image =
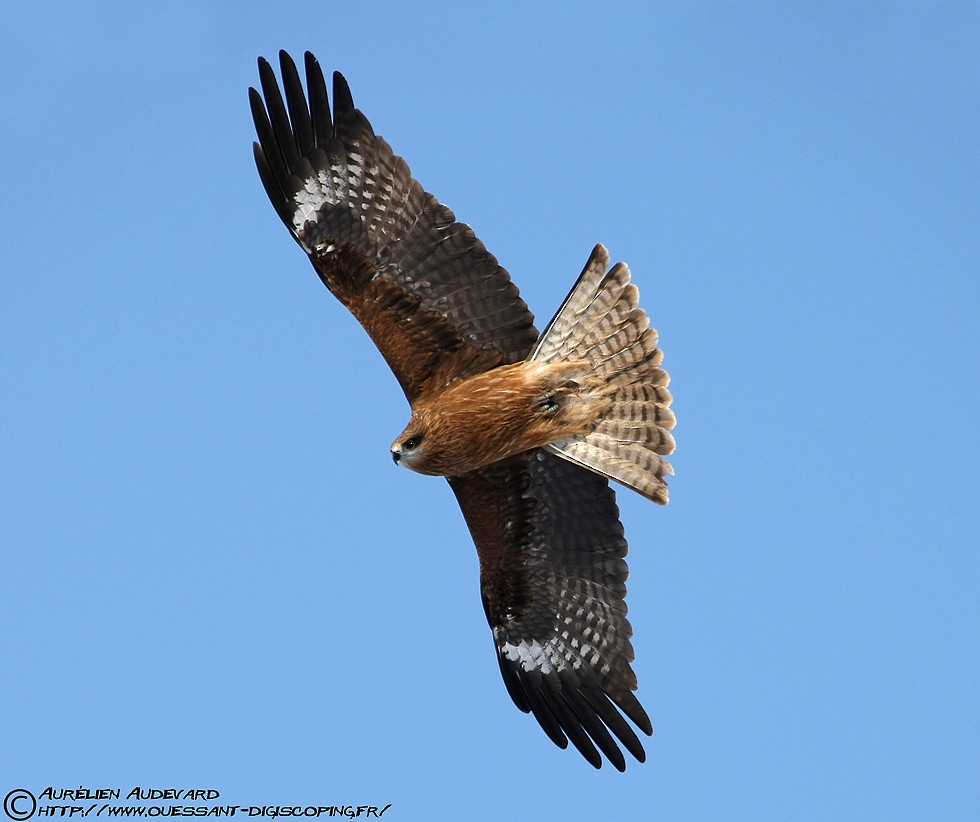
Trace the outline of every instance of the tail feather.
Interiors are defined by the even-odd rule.
[[[601,290],[597,296],[588,306],[587,313],[597,319],[593,326],[583,325],[584,332],[573,348],[565,352],[565,356],[573,357],[601,353],[611,342],[619,330],[638,335],[643,330],[624,322],[624,313],[629,313],[637,305],[639,293],[635,286],[627,284],[625,288],[618,288],[621,284],[620,277],[614,276],[620,268],[628,278],[629,272],[624,265],[620,264],[600,284]],[[614,295],[619,299],[612,299]]]
[[[669,406],[670,399],[669,392],[658,386],[631,386],[617,390],[613,395],[613,401],[604,419],[613,420],[634,425],[655,423],[661,428],[669,430],[674,427],[675,417]],[[636,388],[654,389],[645,393],[647,397],[639,399],[631,399],[631,391]],[[661,397],[665,392],[667,396],[666,402],[655,398]]]
[[[608,326],[595,334],[594,339],[587,339],[582,343],[592,355],[592,360],[598,363],[628,352],[635,352],[641,336],[647,330],[649,320],[641,309],[633,309],[626,321],[617,328],[614,324],[617,318],[607,315],[603,324]],[[579,351],[570,351],[567,356],[575,357]],[[656,348],[656,332],[653,336],[653,347]]]
[[[528,359],[542,361],[561,361],[566,359],[562,353],[571,349],[580,339],[581,329],[578,325],[579,318],[598,295],[599,287],[609,263],[608,253],[603,246],[597,245],[578,280],[548,326],[539,338]]]
[[[669,408],[673,398],[667,386],[669,379],[667,374],[663,371],[664,383],[642,383],[632,384],[618,388],[613,397],[614,403],[637,403],[640,407],[644,407],[648,404],[654,404]]]
[[[670,464],[659,455],[642,448],[629,448],[603,435],[590,434],[583,437],[569,438],[552,444],[546,448],[554,453],[576,464],[616,480],[655,502],[665,505],[668,501],[668,489],[663,477],[673,473]]]
[[[675,445],[673,437],[670,432],[661,427],[652,425],[639,425],[627,420],[602,418],[594,424],[593,432],[616,440],[623,445],[632,444],[641,445],[659,454],[665,455],[670,454],[674,451]]]
[[[633,385],[639,378],[652,382],[669,377],[658,367],[662,364],[663,352],[656,347],[657,342],[655,333],[652,339],[640,339],[630,348],[617,353],[607,361],[598,363],[610,384],[617,386]]]
[[[586,363],[590,370],[586,381],[603,411],[582,433],[549,444],[547,449],[572,462],[623,483],[656,502],[664,504],[669,500],[665,478],[674,472],[664,456],[674,452],[675,442],[670,432],[676,420],[670,408],[669,374],[661,368],[663,353],[658,347],[658,336],[644,311],[638,307],[639,291],[630,281],[629,268],[621,262],[609,269],[609,257],[605,247],[596,246],[576,284],[527,359],[555,363],[576,361]]]

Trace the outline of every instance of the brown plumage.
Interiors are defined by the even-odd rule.
[[[636,688],[625,600],[626,544],[608,477],[666,504],[674,419],[660,351],[625,264],[610,265],[605,248],[596,246],[575,286],[543,334],[537,335],[531,315],[505,271],[468,228],[421,187],[354,105],[344,77],[334,74],[332,111],[320,65],[306,54],[307,91],[289,55],[279,53],[285,101],[268,62],[259,59],[262,94],[250,88],[250,100],[258,136],[254,154],[262,182],[278,214],[309,257],[324,284],[359,320],[392,368],[411,406],[411,420],[391,448],[395,461],[422,473],[447,476],[478,549],[483,605],[494,636],[500,670],[511,698],[522,711],[532,712],[550,738],[563,748],[570,740],[596,768],[601,764],[600,751],[621,771],[626,763],[617,742],[642,762],[645,751],[624,715],[644,734],[653,732],[649,719],[632,692]]]
[[[506,458],[586,431],[609,403],[602,385],[589,375],[589,364],[585,362],[561,363],[539,363],[532,361],[500,366],[455,382],[439,394],[421,397],[413,404],[411,421],[391,447],[396,461],[421,473],[448,476],[458,476]]]

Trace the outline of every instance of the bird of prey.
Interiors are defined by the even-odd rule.
[[[324,285],[361,323],[393,371],[411,406],[410,422],[390,447],[394,462],[422,473],[445,476],[457,499],[478,551],[482,599],[506,690],[521,712],[531,712],[553,742],[564,749],[570,741],[596,769],[603,763],[599,751],[621,772],[627,764],[616,740],[641,763],[646,754],[627,718],[644,734],[653,734],[649,717],[632,692],[637,688],[626,603],[627,545],[609,478],[665,505],[674,420],[661,351],[625,264],[610,265],[605,247],[597,245],[564,303],[541,335],[508,274],[474,234],[412,177],[408,167],[354,105],[344,76],[334,72],[331,109],[323,72],[311,53],[305,55],[306,90],[291,56],[280,52],[281,91],[269,62],[258,59],[261,92],[249,88],[251,110],[258,136],[254,156],[263,185],[279,217],[308,256]]]

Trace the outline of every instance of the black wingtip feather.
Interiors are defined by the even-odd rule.
[[[267,161],[276,177],[281,180],[287,178],[289,171],[283,160],[278,139],[263,95],[254,88],[249,88],[249,95],[250,108],[257,135]],[[271,71],[266,62],[262,61],[260,67],[264,64]]]
[[[562,730],[574,746],[587,761],[597,769],[601,768],[602,759],[594,744],[570,706],[563,699],[560,693],[553,690],[553,680],[547,679],[548,687],[542,689],[541,695],[548,706],[559,722]]]
[[[280,218],[295,237],[295,233],[292,223],[292,215],[289,205],[289,196],[283,189],[278,179],[271,169],[265,154],[260,144],[254,141],[253,146],[253,153],[260,179],[273,206]]]
[[[289,115],[272,67],[266,60],[260,63],[260,82],[268,115],[277,144],[287,168],[291,171],[295,169],[298,163],[299,155],[293,130]]]
[[[606,695],[597,687],[584,686],[578,689],[581,696],[589,705],[602,722],[613,732],[630,754],[640,762],[644,762],[646,757],[643,747],[635,733],[619,712],[613,706]]]
[[[320,64],[311,52],[305,52],[305,68],[309,101],[316,145],[323,149],[335,135],[324,75]]]
[[[314,147],[314,134],[310,113],[302,83],[296,66],[290,55],[282,49],[279,54],[280,60],[280,67],[289,115],[296,143],[300,156],[307,157]]]
[[[251,112],[263,157],[272,176],[276,181],[274,188],[270,188],[264,177],[263,181],[266,185],[267,192],[275,205],[276,201],[273,191],[285,193],[280,182],[287,177],[289,173],[282,159],[277,140],[262,96],[255,88],[249,88],[249,100]]]
[[[552,742],[562,749],[567,749],[568,742],[560,721],[546,698],[540,685],[540,674],[537,675],[537,684],[529,683],[524,689],[527,698],[527,702],[533,715]],[[534,678],[533,674],[538,672],[533,672],[531,678]]]
[[[616,769],[621,772],[625,771],[626,767],[625,759],[600,717],[588,702],[582,697],[577,688],[573,687],[562,687],[560,696],[567,704],[584,730]]]
[[[631,691],[624,691],[620,693],[610,693],[609,696],[616,705],[642,732],[651,737],[654,729],[647,713]]]
[[[337,118],[354,111],[354,105],[352,95],[346,79],[339,71],[334,71],[333,76],[334,109]]]

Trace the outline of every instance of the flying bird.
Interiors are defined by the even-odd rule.
[[[390,447],[393,461],[421,473],[447,477],[478,551],[482,599],[506,689],[519,710],[532,713],[550,739],[563,749],[571,742],[596,769],[604,756],[621,772],[627,767],[620,745],[641,763],[646,755],[635,730],[652,735],[651,720],[633,693],[637,688],[626,603],[627,546],[609,478],[665,505],[674,418],[659,344],[624,263],[611,266],[606,248],[597,244],[565,301],[542,334],[506,271],[450,209],[427,193],[354,105],[345,77],[334,72],[331,109],[323,72],[313,54],[305,54],[306,89],[291,56],[280,51],[281,92],[272,66],[259,57],[260,92],[248,89],[258,139],[253,150],[261,180],[276,212],[307,255],[326,288],[357,318],[391,367],[411,406],[410,422]]]

